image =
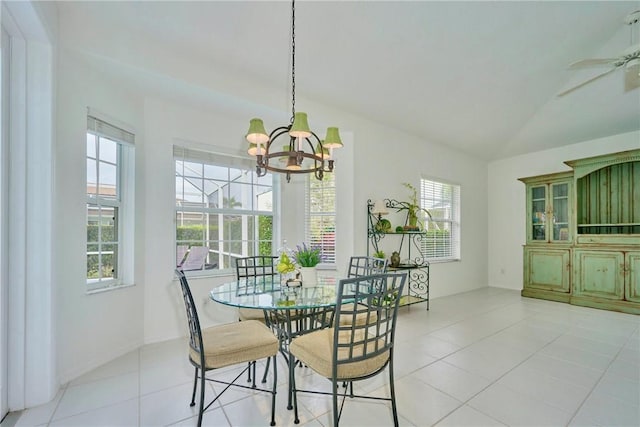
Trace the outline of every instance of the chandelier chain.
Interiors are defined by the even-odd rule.
[[[292,35],[291,43],[292,51],[292,110],[291,123],[293,123],[295,114],[295,0],[292,0],[292,10],[291,14],[292,18],[292,25],[291,23]]]
[[[291,108],[292,114],[289,126],[280,126],[268,133],[261,118],[252,118],[246,138],[249,143],[248,154],[256,157],[256,173],[258,177],[265,176],[268,172],[277,173],[284,173],[288,183],[292,175],[299,174],[313,174],[317,180],[322,180],[326,173],[333,172],[334,168],[334,162],[331,151],[342,146],[337,127],[327,127],[327,135],[323,141],[311,130],[307,122],[307,114],[302,112],[296,113],[295,102],[295,91],[296,87],[295,74],[295,0],[291,0],[291,20],[290,35],[291,43],[290,47],[291,85]],[[282,151],[278,151],[276,141],[281,136],[289,140],[289,145],[283,145]]]

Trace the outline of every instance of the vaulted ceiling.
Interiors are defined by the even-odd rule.
[[[417,1],[296,1],[296,96],[352,113],[486,160],[496,159],[570,144],[640,129],[640,89],[624,92],[624,69],[618,70],[561,98],[555,95],[607,69],[568,71],[567,66],[578,59],[616,57],[640,38],[640,24],[631,27],[623,22],[628,13],[640,9],[640,1],[435,2]],[[217,80],[219,89],[257,104],[268,101],[258,92],[239,93],[221,77],[226,74],[282,93],[281,107],[287,111],[286,99],[290,94],[290,2],[283,1],[137,2],[59,2],[58,7],[63,43],[109,63],[103,69],[123,73],[141,82],[160,75],[182,82],[191,92],[207,78],[184,71],[189,65],[210,67],[210,80]]]

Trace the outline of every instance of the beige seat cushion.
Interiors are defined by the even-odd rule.
[[[359,326],[367,324],[375,324],[377,321],[377,313],[374,311],[367,312],[357,313],[355,317],[355,324]],[[344,315],[344,314],[340,316],[339,325],[344,326],[354,324],[352,315]],[[355,309],[353,303],[343,305],[343,309],[352,313]],[[359,304],[359,305],[363,310],[367,310],[366,306]]]
[[[255,320],[260,321],[263,323],[265,322],[264,311],[260,309],[239,308],[238,312],[240,321]]]
[[[332,373],[333,337],[334,331],[333,327],[306,334],[292,340],[290,347],[291,353],[305,364],[324,377],[331,378]],[[359,378],[374,373],[383,367],[386,363],[389,357],[389,350],[378,355],[362,361],[343,364],[338,366],[337,380],[345,380]],[[360,356],[362,353],[362,347],[354,349],[354,356]],[[339,358],[347,354],[347,349],[341,349],[339,352]]]
[[[212,369],[219,368],[235,364],[257,360],[276,355],[278,351],[278,341],[270,329],[260,322],[253,320],[210,327],[202,331],[206,369]],[[200,361],[200,357],[197,351],[190,349],[190,357],[197,365]]]

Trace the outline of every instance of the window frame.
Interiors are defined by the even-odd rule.
[[[315,212],[311,212],[311,194],[314,189],[311,184],[315,182],[326,182],[317,180],[312,174],[308,174],[305,185],[305,212],[304,235],[306,244],[314,246],[314,242],[312,237],[311,222],[311,218],[315,216],[324,218],[333,217],[333,253],[329,261],[322,261],[317,268],[322,268],[331,269],[336,267],[337,237],[337,182],[335,173],[325,173],[324,178],[332,177],[332,185],[330,186],[333,190],[334,205],[332,211]],[[327,258],[323,244],[321,244],[321,256],[323,260]],[[326,185],[323,189],[328,187]]]
[[[420,206],[428,211],[433,215],[434,208],[434,204],[440,203],[444,209],[450,208],[450,214],[443,217],[435,217],[425,222],[426,228],[424,231],[426,234],[422,240],[422,249],[425,257],[430,263],[439,262],[455,262],[461,260],[461,185],[435,178],[422,176],[420,180],[420,185],[419,196]],[[449,253],[438,256],[428,249],[427,245],[431,244],[435,245],[444,241],[435,236],[440,229],[436,223],[443,223],[449,226],[444,228],[450,230],[448,238],[444,242],[449,248]],[[450,197],[435,199],[435,190],[425,187],[437,185],[449,188]]]
[[[87,233],[85,237],[86,251],[85,259],[88,264],[89,245],[98,245],[98,278],[89,278],[86,270],[86,282],[87,292],[91,293],[121,287],[127,284],[133,284],[133,249],[134,231],[133,226],[134,192],[134,147],[135,135],[131,132],[111,123],[115,122],[111,119],[103,120],[90,111],[87,116],[87,124],[85,148],[89,147],[89,135],[94,135],[95,155],[91,157],[88,149],[85,157],[87,161],[92,160],[96,163],[95,187],[94,192],[89,192],[89,178],[87,169],[86,180],[87,192],[85,212],[86,217],[85,226]],[[107,164],[115,167],[115,182],[114,197],[106,197],[99,194],[101,181],[100,164]],[[114,209],[115,214],[113,218],[114,233],[113,240],[105,241],[101,232],[102,208]],[[103,252],[102,245],[113,245],[115,256],[113,260],[114,270],[114,277],[101,277]],[[89,216],[92,209],[98,210],[98,237],[96,241],[88,241]],[[102,157],[100,151],[102,139],[113,142],[116,148],[115,163]]]
[[[227,169],[227,180],[216,179],[216,181],[228,183],[223,188],[230,184],[239,183],[230,178],[229,170],[240,170],[253,177],[252,182],[241,184],[251,186],[251,197],[257,197],[259,193],[255,190],[270,187],[259,182],[255,172],[255,164],[243,156],[214,147],[209,152],[201,149],[193,149],[180,145],[174,145],[173,152],[173,159],[175,182],[174,195],[175,199],[174,222],[174,252],[176,256],[176,267],[178,267],[177,257],[179,252],[178,246],[196,239],[186,239],[178,240],[178,218],[180,214],[188,214],[217,215],[221,216],[219,223],[228,215],[239,215],[243,217],[254,217],[254,239],[229,240],[209,239],[203,234],[201,243],[204,247],[217,240],[223,257],[228,255],[230,265],[225,268],[207,268],[207,260],[211,260],[209,252],[203,268],[195,270],[185,270],[184,273],[189,277],[224,276],[235,273],[235,267],[232,262],[234,256],[232,252],[224,254],[223,246],[238,243],[242,246],[242,252],[234,254],[240,257],[249,256],[252,251],[256,255],[260,254],[259,226],[259,216],[271,216],[271,255],[275,255],[277,248],[276,243],[279,239],[279,214],[280,180],[276,174],[270,174],[271,182],[270,188],[272,193],[271,210],[254,209],[222,207],[208,207],[180,205],[178,199],[178,162],[187,163],[199,164],[204,172],[204,165]],[[202,176],[197,178],[204,181],[211,178],[206,178]],[[182,179],[186,176],[183,169]],[[248,245],[254,245],[251,251]],[[183,188],[182,192],[183,198],[185,193]],[[258,203],[255,199],[251,203]]]

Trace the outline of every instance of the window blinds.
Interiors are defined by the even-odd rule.
[[[87,129],[93,133],[120,143],[131,145],[135,145],[135,135],[132,133],[103,121],[98,118],[88,115],[87,118]]]
[[[255,167],[255,160],[252,158],[243,158],[226,154],[222,154],[200,150],[174,145],[173,150],[174,158],[179,160],[199,162],[224,167],[233,167],[248,170],[253,170]]]
[[[432,219],[426,223],[427,238],[423,241],[423,249],[428,259],[460,259],[460,186],[421,178],[421,187],[420,196],[421,206],[430,212]]]
[[[336,200],[335,175],[331,173],[324,175],[324,179],[320,181],[309,176],[307,181],[305,203],[305,238],[307,244],[320,249],[322,264],[334,264],[336,259]]]

